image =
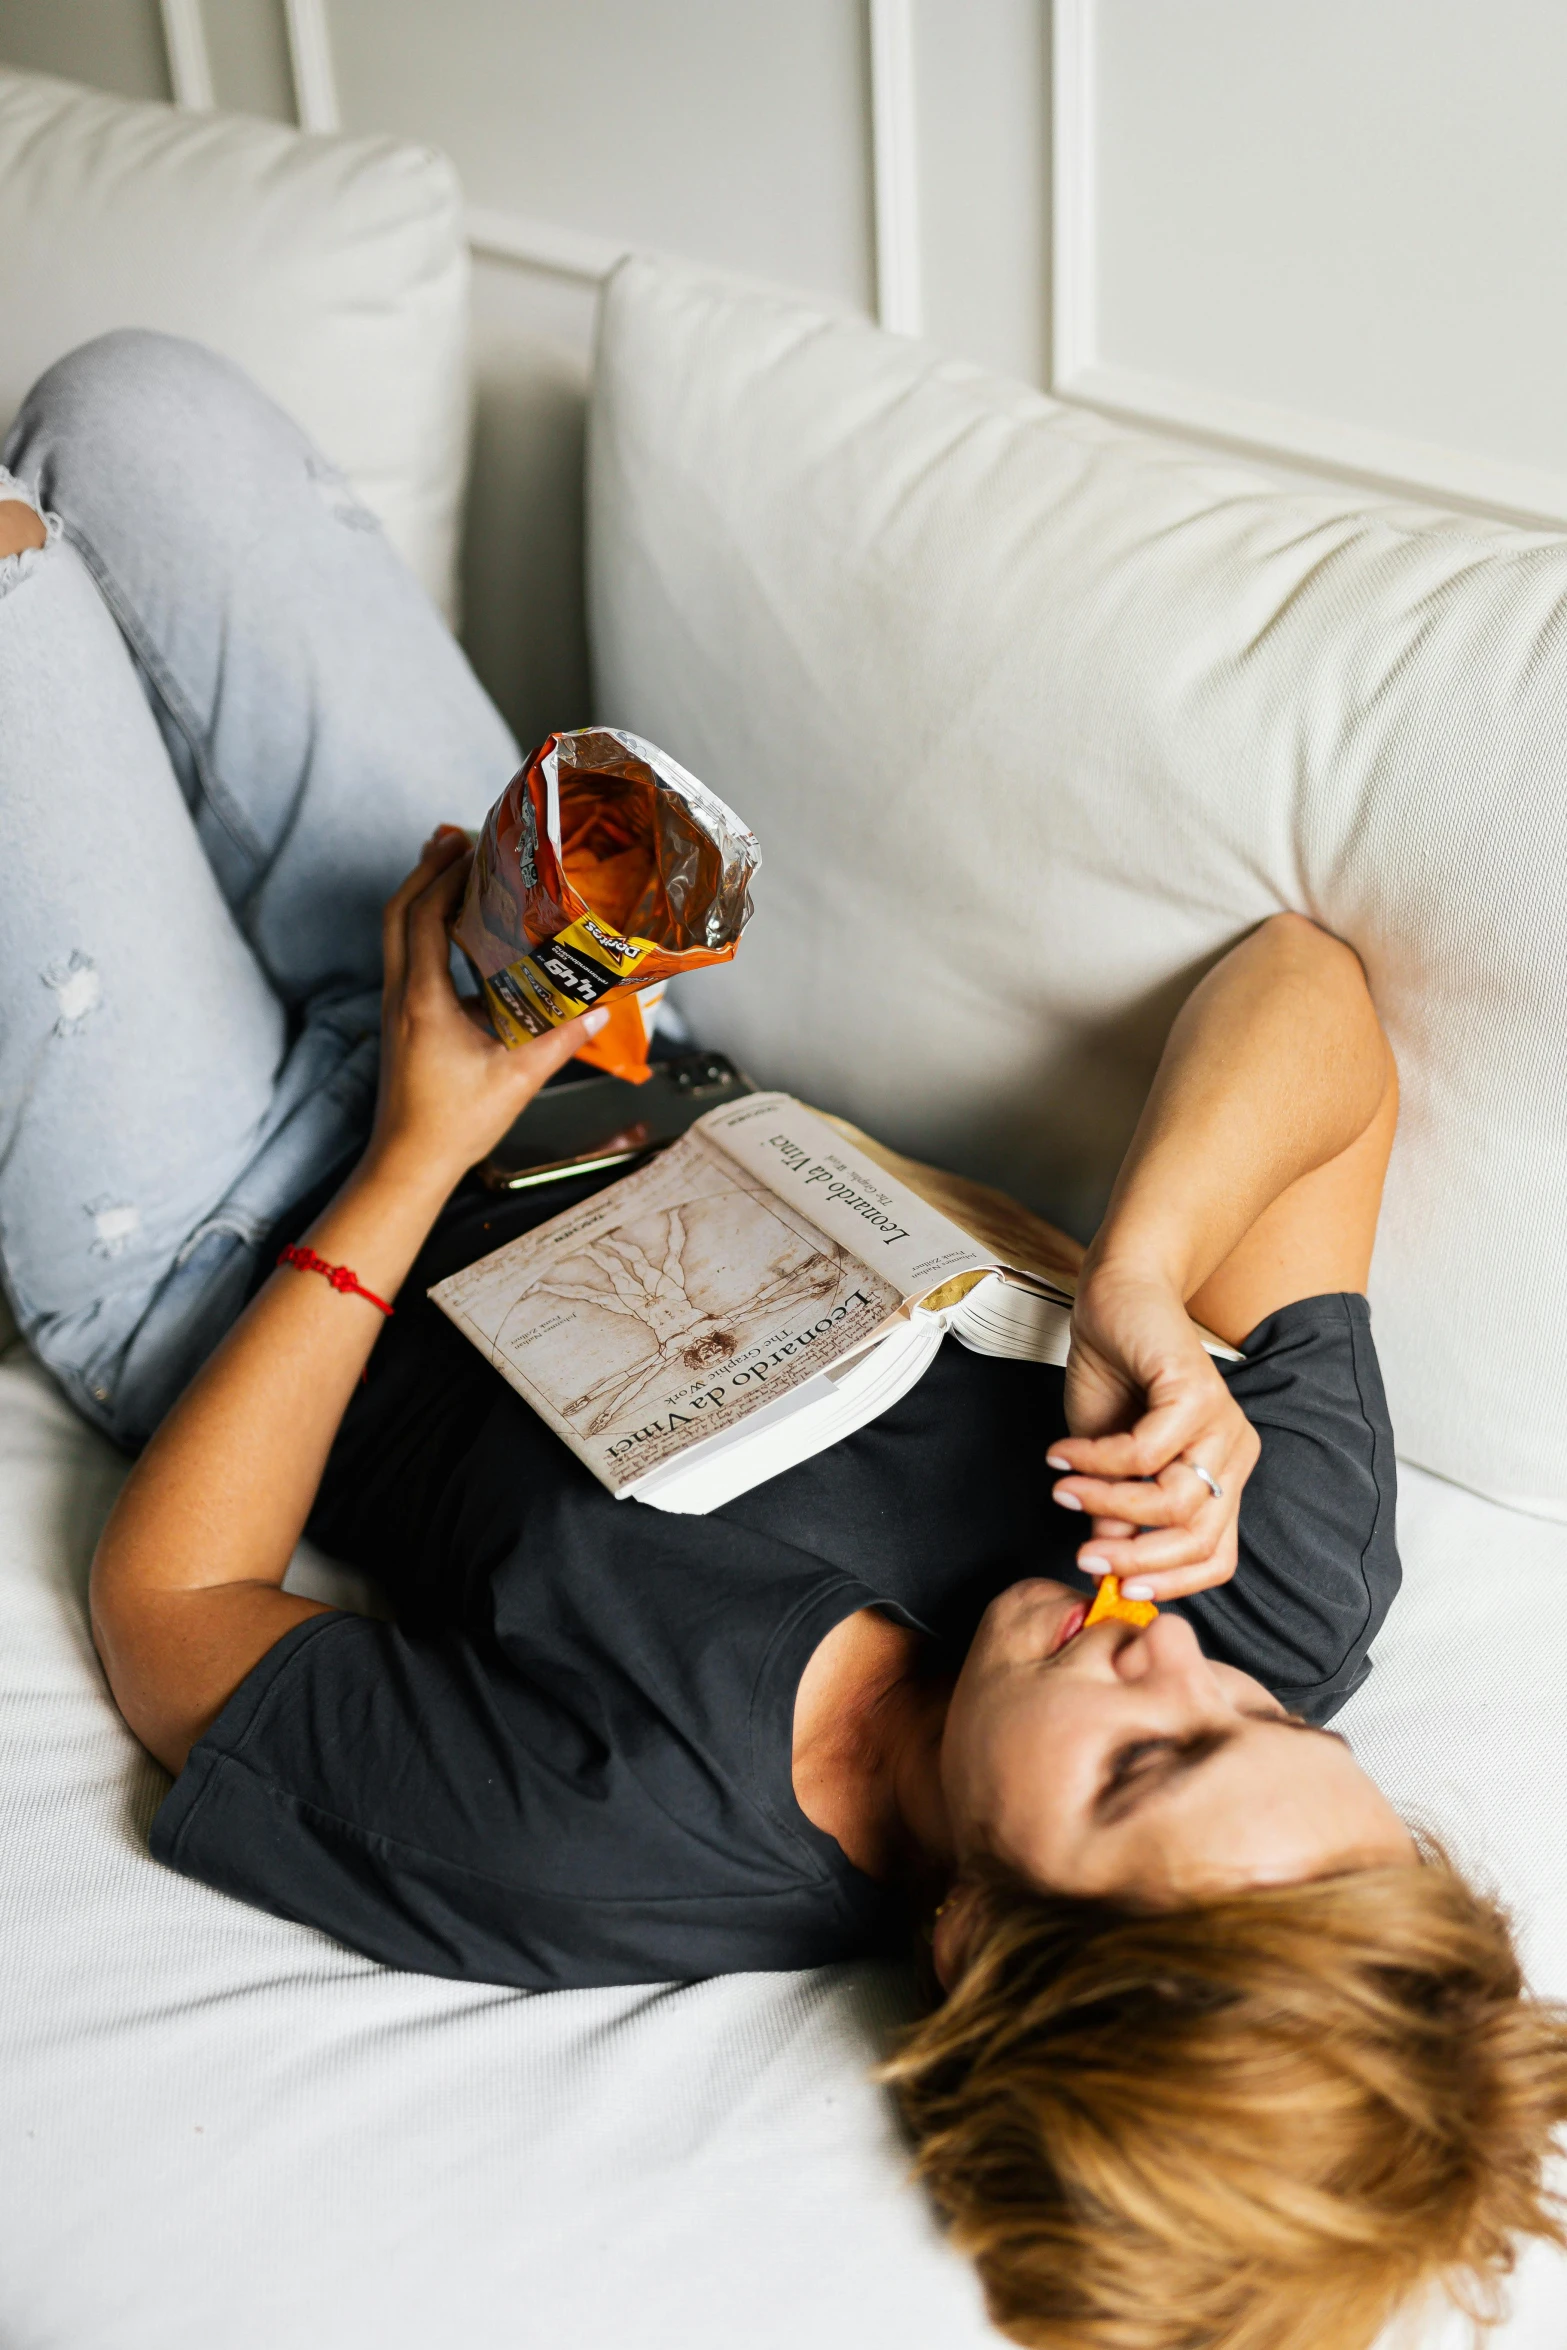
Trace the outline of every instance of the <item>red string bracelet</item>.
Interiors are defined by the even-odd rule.
[[[336,1291],[360,1295],[390,1318],[394,1313],[393,1307],[362,1284],[355,1273],[347,1266],[330,1264],[305,1244],[287,1244],[281,1249],[276,1261],[279,1266],[288,1265],[302,1271],[318,1273],[327,1279]]]

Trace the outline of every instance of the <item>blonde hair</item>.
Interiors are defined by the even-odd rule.
[[[1519,2234],[1567,2243],[1562,2212],[1541,2179],[1553,2129],[1567,2119],[1567,2011],[1527,1995],[1505,1915],[1431,1846],[1423,1862],[1241,1893],[1177,1912],[1143,1913],[1038,1892],[994,1868],[981,1872],[961,1981],[883,2068],[917,2142],[919,2170],[981,2276],[994,2323],[1029,2350],[1364,2350],[1400,2302],[1438,2285],[1480,2324],[1493,2321]]]

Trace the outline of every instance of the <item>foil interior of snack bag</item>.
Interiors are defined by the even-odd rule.
[[[496,1033],[512,1047],[606,1002],[611,1018],[576,1057],[634,1083],[646,1079],[654,1007],[670,977],[732,958],[752,910],[750,883],[761,862],[757,841],[732,810],[668,755],[622,729],[597,727],[550,735],[508,786],[485,820],[453,937],[475,969]]]

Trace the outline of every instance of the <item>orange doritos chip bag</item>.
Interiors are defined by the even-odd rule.
[[[511,1047],[607,1002],[612,1018],[576,1057],[634,1083],[647,1079],[652,1012],[668,978],[732,958],[751,911],[750,882],[761,861],[757,840],[727,806],[667,754],[620,728],[596,727],[549,735],[492,808],[480,834],[464,900],[451,934],[476,971],[496,1034]]]

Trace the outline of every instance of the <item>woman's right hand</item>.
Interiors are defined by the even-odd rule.
[[[492,1149],[545,1082],[609,1016],[600,1008],[513,1049],[505,1046],[465,1008],[451,980],[448,927],[460,904],[473,854],[465,833],[442,825],[425,846],[419,863],[387,904],[383,918],[383,1000],[380,1086],[368,1162],[405,1166],[449,1188]]]
[[[1226,1582],[1238,1561],[1238,1516],[1242,1491],[1260,1453],[1260,1441],[1201,1342],[1178,1291],[1156,1276],[1091,1257],[1075,1302],[1066,1385],[1066,1412],[1071,1435],[1052,1449],[1048,1464],[1068,1471],[1053,1490],[1056,1503],[1090,1516],[1093,1534],[1078,1555],[1085,1571],[1116,1573],[1125,1596],[1163,1602]],[[1198,1465],[1220,1490],[1213,1494]]]

